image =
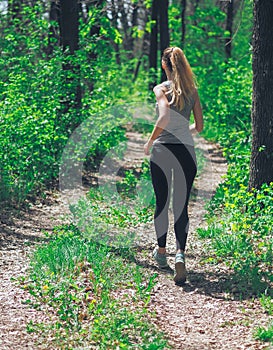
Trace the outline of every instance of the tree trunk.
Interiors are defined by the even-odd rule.
[[[162,56],[164,51],[168,46],[169,48],[170,39],[169,35],[168,16],[168,11],[169,1],[167,0],[161,0],[161,3],[159,13],[160,33],[160,44],[161,58]],[[161,77],[161,81],[165,81],[167,77],[165,72],[162,68]]]
[[[225,46],[226,57],[227,59],[231,58],[232,43],[233,25],[233,14],[234,4],[234,0],[230,0],[227,5],[227,14],[226,25],[226,29],[230,34],[228,38],[226,38],[225,43],[226,43]]]
[[[88,16],[90,15],[92,9],[97,10],[96,14],[98,13],[98,9],[100,11],[100,15],[102,16],[104,15],[104,11],[103,7],[104,5],[104,0],[93,0],[89,1],[86,1],[85,3],[87,16],[86,14],[86,22],[88,22],[89,18]],[[89,31],[90,37],[95,37],[95,41],[99,37],[101,28],[101,24],[100,19],[102,17],[96,17],[96,21],[90,26],[90,33]],[[88,62],[91,67],[95,61],[97,60],[98,53],[93,50],[88,50]],[[90,93],[94,90],[94,83],[93,79],[88,81],[88,87]]]
[[[79,8],[77,0],[60,0],[61,16],[60,21],[61,27],[60,25],[61,37],[61,44],[64,50],[68,49],[72,55],[79,47]]]
[[[152,3],[152,7],[151,20],[156,22],[152,25],[150,39],[149,67],[152,70],[150,80],[150,88],[153,88],[157,83],[156,75],[157,67],[157,60],[158,40],[158,11],[160,7],[160,0],[153,0]]]
[[[65,56],[65,61],[63,65],[63,69],[66,77],[64,82],[66,91],[66,95],[63,102],[64,108],[63,113],[65,113],[72,108],[80,109],[81,105],[81,96],[80,73],[80,66],[74,62],[73,56],[75,51],[79,49],[79,11],[78,0],[60,0],[60,39],[63,49]],[[75,124],[77,125],[77,121]]]
[[[184,48],[185,42],[186,25],[185,24],[185,16],[187,1],[185,0],[181,0],[181,32],[182,30],[181,38],[181,44],[182,48]]]
[[[128,21],[129,22],[127,14],[124,7],[124,1],[122,0],[118,0],[117,2],[118,8],[118,12],[120,15],[120,21],[122,25],[123,31],[123,47],[126,52],[129,53],[130,47],[130,35],[129,31],[130,31],[129,25]],[[130,56],[130,54],[128,55]],[[132,57],[128,57],[130,58]]]
[[[254,18],[253,41],[253,59],[252,63],[253,69],[253,82],[252,117],[252,149],[250,166],[249,189],[258,188],[264,183],[268,183],[273,182],[273,91],[273,28],[272,24],[273,12],[273,0],[263,0],[265,1],[254,0]]]
[[[133,35],[135,27],[137,26],[138,18],[138,10],[139,8],[137,3],[133,3],[132,6],[132,25],[130,29],[129,37],[128,38],[128,42],[129,58],[134,58],[134,39]]]
[[[118,14],[116,8],[115,1],[113,0],[111,0],[111,25],[115,28],[119,27],[118,26]],[[117,65],[120,65],[121,63],[120,53],[119,44],[113,41],[113,45],[115,52],[115,56]]]
[[[145,29],[140,50],[140,56],[137,63],[134,73],[133,83],[134,82],[135,82],[137,78],[143,59],[144,56],[148,56],[149,48],[149,42],[150,36],[148,31],[146,30]],[[146,28],[146,26],[148,19],[148,13],[145,7],[145,14],[143,18],[142,19],[144,22],[145,23],[144,28]]]

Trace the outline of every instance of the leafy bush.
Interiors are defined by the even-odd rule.
[[[273,188],[264,186],[260,191],[248,192],[246,187],[241,184],[241,189],[236,193],[229,194],[227,186],[223,188],[225,196],[224,203],[224,208],[221,213],[221,219],[211,216],[208,220],[208,229],[199,229],[199,234],[204,238],[208,237],[211,238],[210,243],[216,258],[223,260],[246,280],[251,284],[254,289],[259,292],[264,291],[273,281],[271,269],[273,257],[273,245],[272,232],[273,222],[272,218],[273,210],[272,202]]]
[[[209,205],[207,219],[209,229],[199,229],[199,236],[205,238],[210,238],[210,245],[216,258],[224,261],[238,273],[251,283],[255,291],[260,292],[273,282],[271,273],[272,251],[273,204],[272,200],[273,190],[272,183],[269,187],[265,185],[258,191],[248,191],[248,183],[250,152],[250,116],[251,94],[251,73],[249,68],[240,66],[235,62],[230,62],[223,75],[224,81],[218,88],[214,98],[209,99],[210,105],[209,116],[206,121],[205,134],[210,138],[218,141],[222,146],[223,152],[228,161],[228,170],[224,181],[218,188]]]

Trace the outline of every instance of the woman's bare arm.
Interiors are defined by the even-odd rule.
[[[190,130],[194,132],[195,131],[199,133],[203,130],[203,114],[199,96],[197,90],[195,91],[194,97],[195,101],[193,109],[194,119],[195,123],[190,126]]]
[[[153,142],[161,133],[165,128],[169,122],[170,118],[170,113],[169,104],[167,98],[165,94],[166,88],[161,84],[156,86],[153,90],[155,94],[158,105],[159,116],[156,122],[153,130],[148,141],[144,146],[144,152],[147,156],[148,154]]]

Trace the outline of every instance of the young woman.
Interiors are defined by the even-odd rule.
[[[189,225],[188,210],[189,196],[196,173],[196,158],[194,148],[194,144],[191,133],[203,131],[203,115],[197,90],[194,81],[194,76],[190,66],[182,50],[177,47],[172,47],[165,50],[162,57],[162,67],[165,71],[168,80],[156,86],[153,90],[156,96],[158,117],[151,135],[144,147],[144,153],[148,156],[153,145],[150,160],[150,167],[153,186],[156,198],[156,205],[154,217],[154,222],[158,245],[153,252],[153,256],[160,268],[167,268],[166,249],[166,241],[169,222],[168,214],[169,204],[172,196],[174,220],[174,228],[176,239],[175,273],[174,280],[177,285],[186,282],[185,251]],[[192,110],[195,123],[190,126],[189,121]],[[173,189],[171,197],[171,185],[173,181]]]

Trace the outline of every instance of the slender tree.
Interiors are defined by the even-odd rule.
[[[234,0],[229,0],[227,4],[227,12],[226,27],[226,31],[230,32],[229,37],[227,37],[225,41],[226,41],[225,46],[226,58],[228,59],[231,57],[232,45],[233,24],[233,18],[234,4]]]
[[[131,51],[131,58],[135,57],[134,56],[134,37],[133,35],[135,27],[137,27],[138,20],[138,16],[139,4],[136,2],[132,4],[132,17],[131,24],[132,22],[128,39],[128,49],[130,53]]]
[[[272,24],[273,12],[273,0],[263,0],[265,1],[254,0],[254,11],[253,48],[253,82],[252,115],[252,149],[250,166],[249,189],[254,188],[259,188],[264,183],[268,183],[273,182],[273,91],[273,28]]]
[[[160,37],[160,45],[161,57],[162,55],[164,50],[169,46],[170,40],[169,34],[168,17],[168,13],[169,1],[167,0],[161,0],[161,3],[159,9],[159,17]],[[167,80],[166,79],[166,75],[164,70],[162,69],[161,77],[161,81]]]
[[[60,0],[60,5],[61,13],[60,20],[61,42],[64,50],[69,49],[70,54],[74,54],[77,49],[78,51],[79,45],[79,9],[78,0]]]
[[[164,49],[168,47],[170,39],[169,36],[168,13],[169,0],[153,0],[152,7],[151,20],[154,21],[151,32],[150,41],[150,45],[149,62],[150,66],[153,70],[151,75],[150,88],[156,85],[157,81],[156,77],[156,73],[158,61],[158,31],[160,34],[160,50],[162,55]],[[165,73],[162,69],[161,81],[166,79]]]
[[[63,65],[63,69],[65,72],[66,78],[65,83],[66,95],[63,100],[64,109],[63,112],[67,112],[70,108],[74,108],[79,109],[81,106],[81,89],[79,77],[79,72],[80,68],[73,58],[73,56],[79,48],[79,4],[78,0],[60,0],[60,42],[63,48],[65,56],[65,61]],[[77,122],[72,124],[74,127],[77,123]]]
[[[143,62],[143,58],[145,55],[148,56],[149,50],[150,35],[148,30],[146,30],[147,23],[149,15],[149,12],[145,5],[143,1],[142,0],[140,6],[139,4],[138,14],[142,15],[143,16],[138,16],[138,22],[139,24],[140,22],[144,32],[143,37],[138,39],[139,40],[135,40],[134,47],[135,53],[139,52],[139,55],[137,63],[134,72],[134,76],[133,80],[134,82],[137,78],[141,65]]]
[[[149,68],[153,70],[151,74],[150,88],[151,88],[157,84],[156,77],[157,64],[158,54],[157,55],[158,47],[158,11],[160,6],[159,1],[161,0],[153,0],[152,3],[151,19],[153,22],[151,30],[150,41],[149,62]]]
[[[126,51],[129,50],[130,46],[129,41],[130,43],[130,35],[129,30],[130,32],[130,26],[128,20],[128,14],[126,10],[125,9],[125,4],[123,0],[117,0],[118,13],[120,14],[119,18],[122,25],[123,31],[123,46]]]
[[[116,7],[115,0],[111,0],[111,25],[115,28],[119,27],[118,26],[118,13]],[[113,40],[113,44],[112,42],[115,52],[116,62],[119,66],[121,64],[120,51],[119,44],[114,41]]]

